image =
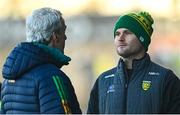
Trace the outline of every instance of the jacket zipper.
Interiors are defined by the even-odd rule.
[[[129,81],[129,77],[127,73],[127,70],[125,68],[125,78],[126,76],[125,81],[126,79],[125,84],[125,92],[124,90],[125,94],[124,109],[124,112],[126,115],[127,111],[127,101],[128,97],[127,99],[128,95],[128,89]]]
[[[125,90],[124,93],[125,93],[124,97],[125,95],[124,99],[125,97],[124,104],[124,114],[128,113],[127,112],[127,101],[128,91],[127,93],[128,87],[128,83],[126,83],[125,86]]]

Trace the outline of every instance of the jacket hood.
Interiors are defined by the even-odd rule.
[[[27,43],[25,42],[20,44],[16,47],[15,47],[6,59],[5,63],[3,66],[2,74],[4,79],[14,80],[18,78],[22,75],[28,71],[29,71],[34,68],[43,64],[47,64],[50,63],[55,65],[60,68],[61,67],[64,65],[70,64],[68,63],[71,59],[70,58],[66,56],[61,52],[58,49],[49,47],[45,45],[37,43]]]

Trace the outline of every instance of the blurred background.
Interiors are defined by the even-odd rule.
[[[26,16],[34,10],[38,8],[45,7],[49,7],[53,8],[58,9],[62,12],[66,22],[67,28],[67,36],[65,54],[73,58],[69,65],[62,68],[70,78],[75,88],[75,90],[83,112],[84,113],[86,112],[90,91],[95,81],[99,74],[117,65],[119,57],[116,53],[114,45],[113,31],[113,27],[115,22],[119,16],[125,13],[141,11],[141,10],[149,12],[155,20],[154,28],[154,32],[152,36],[152,41],[148,52],[150,55],[153,61],[173,70],[180,78],[180,19],[180,0],[0,0],[0,54],[0,68],[1,72],[2,72],[2,67],[6,57],[10,52],[12,48],[16,46],[17,43],[25,41],[25,20]],[[2,83],[2,74],[1,75],[0,79]]]

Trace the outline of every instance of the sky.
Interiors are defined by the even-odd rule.
[[[0,13],[0,18],[4,18],[9,17],[18,18],[25,17],[33,10],[42,7],[50,7],[55,8],[60,10],[64,15],[69,16],[77,15],[85,13],[96,13],[102,15],[118,15],[129,11],[144,10],[145,10],[158,17],[168,18],[173,19],[175,19],[171,17],[176,17],[176,20],[180,18],[180,7],[180,0],[0,0],[0,11],[4,11]]]

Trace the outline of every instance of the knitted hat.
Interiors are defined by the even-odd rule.
[[[117,29],[121,28],[125,28],[129,30],[135,34],[136,36],[140,41],[144,47],[147,52],[148,48],[148,47],[151,41],[151,36],[153,32],[152,23],[153,25],[154,21],[152,17],[151,17],[149,13],[145,12],[141,12],[137,13],[131,13],[120,16],[116,23],[115,22],[114,32],[114,36],[115,38],[115,33]]]

